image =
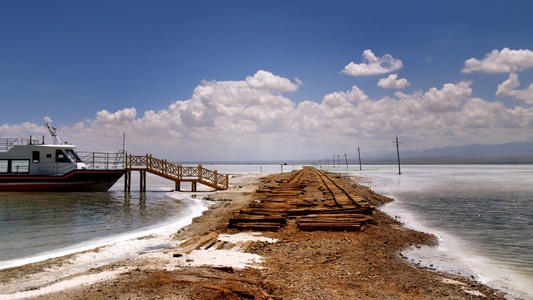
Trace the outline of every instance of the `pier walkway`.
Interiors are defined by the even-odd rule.
[[[179,191],[181,187],[181,182],[191,182],[191,191],[197,192],[197,183],[219,190],[225,190],[229,188],[228,174],[219,174],[216,170],[212,171],[204,168],[200,165],[196,166],[185,166],[168,162],[167,160],[155,158],[150,155],[139,156],[130,154],[126,156],[124,186],[124,191],[130,191],[131,187],[131,171],[139,171],[140,175],[140,191],[146,191],[146,172],[148,172],[173,181],[175,182],[175,190]]]

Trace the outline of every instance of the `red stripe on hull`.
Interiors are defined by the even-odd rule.
[[[29,175],[13,176],[0,176],[0,191],[107,191],[123,174],[124,170],[76,170],[61,176],[33,176]]]

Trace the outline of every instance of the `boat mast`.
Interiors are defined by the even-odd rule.
[[[60,145],[61,143],[61,142],[57,136],[56,129],[57,128],[52,126],[48,123],[50,122],[45,122],[45,124],[51,135],[53,139],[54,143],[54,145]]]

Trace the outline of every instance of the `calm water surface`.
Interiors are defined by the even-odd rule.
[[[435,249],[426,249],[411,252],[415,260],[442,270],[472,276],[483,282],[509,292],[512,299],[533,299],[533,229],[533,165],[473,165],[443,166],[414,165],[402,167],[402,175],[397,175],[397,166],[366,166],[362,172],[350,170],[350,174],[369,178],[372,189],[395,199],[393,203],[385,206],[384,210],[392,216],[396,216],[410,227],[435,234],[439,237],[441,245]]]
[[[120,190],[109,192],[85,193],[0,193],[0,244],[0,261],[22,258],[70,247],[107,236],[118,235],[155,225],[170,219],[180,212],[180,202],[162,192],[132,193],[126,194]]]

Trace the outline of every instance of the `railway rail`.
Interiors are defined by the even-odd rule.
[[[369,205],[365,199],[351,193],[339,183],[336,177],[312,167],[305,167],[300,170],[291,172],[287,177],[269,186],[260,188],[256,192],[257,198],[247,207],[240,210],[229,221],[229,227],[245,230],[264,230],[277,231],[290,222],[295,222],[297,227],[301,230],[346,230],[351,231],[360,230],[363,225],[374,222],[373,215],[374,207]]]
[[[317,170],[318,169],[313,169],[317,175],[324,184],[324,186],[331,195],[336,205],[341,207],[345,207],[353,205],[361,207],[365,204],[363,200],[359,197],[353,196],[349,193],[343,188],[334,180],[329,177],[325,172]]]

